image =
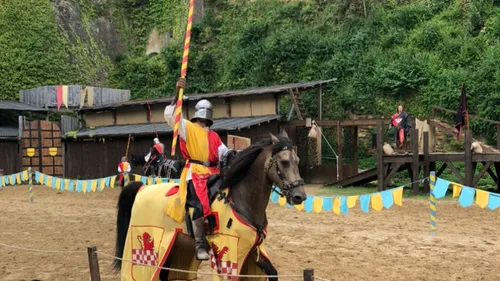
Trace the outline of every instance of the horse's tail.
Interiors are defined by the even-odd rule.
[[[131,219],[132,207],[134,203],[137,192],[143,183],[139,181],[133,181],[126,185],[123,189],[120,194],[118,201],[117,207],[118,211],[117,216],[116,243],[115,250],[115,257],[122,258],[127,234],[129,225]],[[121,270],[121,260],[115,259],[113,263],[113,267],[115,270],[117,272]]]

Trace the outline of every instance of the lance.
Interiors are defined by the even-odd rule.
[[[188,16],[187,21],[186,31],[184,43],[184,48],[181,69],[181,77],[185,79],[187,71],[188,60],[190,41],[192,22],[193,13],[194,7],[194,0],[190,0]],[[183,96],[184,89],[180,87],[178,94],[175,111],[175,120],[173,134],[171,153],[171,157],[175,155],[176,147],[182,112]]]

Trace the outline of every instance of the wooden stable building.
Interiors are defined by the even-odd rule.
[[[112,104],[96,105],[82,108],[78,110],[79,118],[83,122],[82,126],[64,134],[65,158],[65,177],[93,178],[107,176],[117,173],[117,166],[122,156],[143,155],[152,147],[156,133],[168,152],[171,146],[172,129],[164,122],[164,108],[172,102],[172,97],[165,98],[146,100],[133,100]],[[278,134],[280,126],[279,120],[284,116],[279,109],[280,98],[284,96],[299,97],[301,91],[321,88],[335,79],[273,86],[195,95],[185,95],[183,105],[183,117],[189,119],[194,115],[195,105],[200,99],[207,99],[214,105],[213,111],[214,123],[211,128],[217,132],[228,147],[233,148],[232,144],[227,143],[228,136],[235,136],[247,138],[253,143],[261,139],[269,137],[269,133]],[[133,167],[132,172],[138,174],[142,174],[142,167]],[[297,103],[296,99],[292,99],[297,107],[304,111],[304,106],[302,102]],[[175,158],[179,160],[182,156],[177,147]]]

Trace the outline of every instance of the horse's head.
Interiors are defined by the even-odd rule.
[[[302,203],[307,197],[303,187],[304,181],[301,177],[299,171],[299,158],[293,149],[292,144],[288,137],[286,131],[283,131],[278,138],[270,133],[273,145],[272,152],[266,162],[266,176],[277,186],[281,189],[282,195],[286,197],[288,203],[293,205]]]

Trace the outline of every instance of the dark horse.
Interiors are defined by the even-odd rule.
[[[143,166],[143,175],[146,176],[154,176],[152,177],[160,176],[160,177],[176,179],[180,177],[185,162],[179,160],[169,159],[164,156],[163,157],[159,164],[151,163],[155,160],[146,161],[145,157],[150,153],[147,153],[143,155],[133,154],[131,156],[131,163],[133,167],[141,165]]]
[[[285,131],[278,137],[273,135],[268,139],[264,139],[237,153],[227,169],[222,174],[222,186],[230,189],[228,195],[234,204],[228,204],[226,208],[232,208],[254,228],[260,230],[264,229],[268,225],[266,210],[274,185],[280,188],[280,195],[286,197],[286,201],[293,205],[302,203],[307,197],[303,187],[304,182],[299,173],[299,159],[292,148],[292,144]],[[116,249],[115,256],[123,257],[127,234],[133,213],[133,208],[137,192],[143,183],[138,182],[131,182],[121,192],[118,202]],[[179,257],[189,255],[188,259],[195,259],[194,246],[194,239],[188,235],[177,235],[169,255],[165,262],[162,266],[187,270],[190,263],[186,258],[182,259]],[[255,245],[251,250],[245,264],[251,263],[259,268],[267,275],[277,275],[277,271],[269,259],[263,255],[260,255]],[[167,270],[162,269],[159,275],[160,280],[167,281],[172,279]],[[121,269],[121,260],[114,260],[114,267],[117,272]],[[239,274],[248,274],[244,266]],[[277,281],[276,277],[270,277],[269,281]],[[163,212],[162,208],[150,212]],[[174,227],[179,227],[187,222],[182,222]],[[141,204],[147,205],[149,203],[141,200]],[[186,277],[177,279],[184,280]]]

